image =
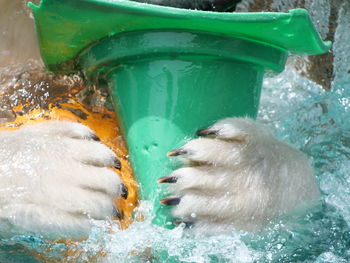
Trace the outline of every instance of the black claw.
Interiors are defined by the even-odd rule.
[[[187,150],[180,148],[179,149],[171,151],[166,155],[169,156],[176,156],[183,155],[188,153]]]
[[[161,184],[162,183],[176,183],[178,179],[177,177],[173,176],[165,176],[160,178],[156,181]]]
[[[173,222],[175,223],[174,224],[178,226],[178,225],[185,224],[185,228],[192,228],[195,224],[195,222],[186,220],[177,220]]]
[[[217,131],[216,130],[212,130],[209,128],[207,129],[202,129],[197,131],[196,134],[197,136],[201,136],[216,135],[217,133]]]
[[[121,187],[121,197],[125,199],[129,198],[128,197],[128,189],[122,182]]]
[[[179,204],[181,200],[181,198],[179,197],[168,197],[166,198],[165,198],[161,200],[160,201],[161,204],[165,205],[174,206]]]
[[[94,134],[91,134],[90,137],[92,140],[97,141],[101,141],[99,137]]]
[[[115,158],[114,161],[114,167],[119,170],[121,169],[121,163],[119,159],[117,158]]]
[[[118,220],[123,220],[124,218],[124,212],[122,211],[117,210],[119,209],[114,208],[113,214],[115,218],[120,219]]]

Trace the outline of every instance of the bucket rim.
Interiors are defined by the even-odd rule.
[[[122,0],[42,0],[39,6],[30,3],[35,19],[37,33],[43,61],[49,70],[67,73],[76,71],[74,60],[79,53],[88,46],[103,38],[125,32],[144,30],[155,30],[178,29],[192,31],[203,31],[225,35],[229,37],[242,38],[262,42],[273,46],[277,46],[293,53],[313,55],[327,52],[331,45],[329,41],[323,42],[312,23],[307,11],[303,9],[292,10],[288,13],[223,13],[173,8]]]
[[[283,49],[254,41],[236,38],[228,38],[224,36],[205,32],[201,32],[173,30],[161,31],[158,30],[154,31],[139,31],[129,32],[109,37],[99,41],[85,50],[78,56],[77,63],[77,67],[83,71],[88,80],[92,82],[96,82],[111,70],[119,65],[123,63],[132,63],[143,60],[175,59],[188,60],[194,59],[211,60],[231,60],[239,62],[251,64],[252,67],[260,68],[260,70],[270,69],[279,72],[283,71],[288,56],[288,52]]]

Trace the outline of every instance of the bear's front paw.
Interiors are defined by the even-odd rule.
[[[114,206],[114,200],[116,196],[126,197],[127,189],[123,185],[119,177],[111,167],[120,168],[120,163],[113,151],[100,142],[88,127],[78,123],[62,121],[51,121],[43,123],[24,127],[18,130],[0,132],[0,236],[9,236],[17,234],[29,234],[40,235],[51,238],[63,238],[67,237],[80,238],[88,234],[90,227],[90,219],[105,219],[120,215]]]
[[[172,213],[174,217],[179,218],[178,222],[182,222],[189,226],[196,226],[200,229],[204,227],[206,232],[224,230],[229,227],[251,231],[257,231],[274,218],[293,209],[304,201],[318,198],[319,192],[310,164],[306,156],[301,152],[292,147],[273,138],[266,129],[251,119],[245,118],[229,118],[220,121],[208,128],[197,132],[202,138],[192,140],[182,147],[169,153],[169,156],[178,156],[187,160],[188,166],[176,170],[168,176],[160,178],[157,182],[171,184],[170,190],[174,195],[161,200],[161,204],[174,206]]]

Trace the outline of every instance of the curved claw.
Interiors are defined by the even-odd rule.
[[[170,157],[183,155],[188,153],[187,150],[183,149],[184,148],[179,148],[179,149],[171,151],[166,155]]]
[[[156,181],[160,184],[165,183],[176,183],[178,179],[177,177],[173,176],[165,176],[160,178]]]
[[[128,197],[128,189],[122,182],[121,187],[121,197],[125,199],[129,198]]]
[[[181,199],[182,198],[178,197],[172,196],[174,197],[168,197],[161,200],[160,201],[161,204],[165,205],[174,206],[179,204],[181,200]]]
[[[198,136],[206,136],[213,135],[217,135],[217,131],[215,130],[213,130],[209,128],[205,129],[202,129],[197,131],[196,134]]]
[[[114,167],[119,170],[121,169],[121,163],[119,159],[117,158],[115,158],[114,161]]]
[[[114,207],[113,212],[114,217],[120,220],[123,220],[124,218],[124,213],[123,211],[119,211],[119,210],[115,208]]]
[[[90,139],[91,139],[95,141],[101,141],[99,137],[97,136],[98,135],[92,134],[90,135]]]

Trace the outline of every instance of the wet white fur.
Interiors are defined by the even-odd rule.
[[[178,181],[170,187],[174,195],[182,197],[180,204],[173,209],[173,216],[196,222],[201,231],[225,230],[230,226],[240,230],[257,231],[261,229],[271,220],[281,215],[289,212],[301,205],[306,205],[312,201],[318,199],[320,193],[309,160],[303,153],[287,144],[279,141],[272,137],[266,129],[253,120],[246,118],[229,118],[220,121],[213,125],[209,130],[218,132],[214,137],[194,139],[181,148],[186,152],[182,157],[190,161],[196,165],[181,168],[173,172],[171,176],[177,177]]]
[[[104,220],[113,216],[114,209],[113,202],[114,198],[120,194],[120,185],[121,181],[118,175],[107,167],[114,165],[115,154],[102,143],[91,140],[92,130],[78,123],[53,121],[32,126],[27,126],[15,131],[0,131],[0,237],[7,237],[17,234],[29,234],[40,235],[50,238],[82,238],[88,235],[90,228],[90,219]],[[0,67],[16,63],[19,67],[30,59],[39,60],[39,53],[34,28],[34,21],[30,15],[30,11],[26,4],[27,0],[0,0]]]
[[[41,235],[51,238],[63,238],[67,237],[80,238],[88,235],[90,228],[89,218],[100,220],[104,220],[113,216],[113,199],[120,194],[120,185],[121,181],[118,175],[107,167],[114,166],[115,155],[110,149],[101,143],[91,140],[91,129],[78,123],[53,121],[22,128],[15,131],[0,131],[0,236],[10,236],[14,234],[30,234]]]
[[[86,237],[90,229],[90,218],[97,220],[111,218],[114,210],[113,203],[114,198],[120,194],[120,179],[118,175],[107,167],[114,165],[115,154],[104,145],[90,139],[92,132],[89,128],[78,123],[64,122],[57,121],[24,127],[16,131],[0,131],[0,237],[7,237],[17,234],[28,234],[41,235],[51,238],[65,238],[69,237],[78,238]],[[34,29],[34,22],[26,5],[27,0],[0,0],[0,67],[15,63],[26,62],[30,59],[40,60]]]

